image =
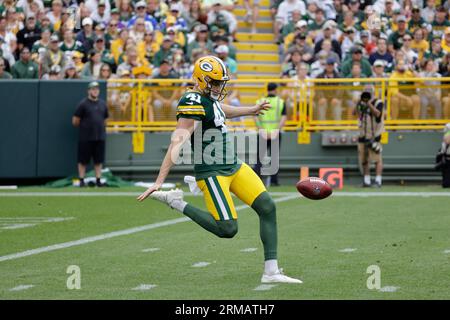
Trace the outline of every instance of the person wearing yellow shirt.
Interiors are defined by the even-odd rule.
[[[446,51],[446,52],[450,52],[450,27],[448,27],[445,29],[445,33],[443,38],[441,42],[442,49]]]
[[[415,73],[412,69],[408,69],[404,60],[398,60],[395,71],[391,75],[389,83],[391,95],[391,116],[393,120],[398,119],[400,110],[405,110],[409,113],[411,110],[412,112],[413,119],[419,119],[421,107],[419,95],[418,97],[414,83],[414,82],[408,79],[417,77]]]
[[[428,41],[424,40],[424,34],[422,29],[421,28],[417,28],[414,32],[413,34],[413,38],[410,44],[410,48],[415,51],[417,52],[419,61],[423,59],[424,53],[428,50],[430,45]]]
[[[292,43],[293,43],[296,36],[302,34],[308,34],[307,31],[307,23],[305,20],[301,20],[296,23],[294,30],[294,32],[288,34],[284,39],[284,51],[286,52]],[[312,41],[308,36],[306,41],[309,46],[313,45]]]
[[[119,32],[119,35],[115,41],[114,39],[111,43],[111,48],[110,46],[111,53],[113,56],[116,64],[118,64],[120,55],[123,53],[125,44],[128,38],[129,38],[129,34],[128,30],[125,28]]]

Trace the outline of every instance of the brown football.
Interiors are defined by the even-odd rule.
[[[301,194],[307,198],[314,200],[318,200],[326,198],[332,194],[332,188],[327,182],[322,179],[315,177],[308,177],[304,179],[297,182],[296,187]]]

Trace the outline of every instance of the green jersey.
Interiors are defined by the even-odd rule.
[[[238,159],[225,124],[225,114],[220,105],[220,102],[214,100],[195,91],[187,91],[181,98],[178,104],[177,111],[177,119],[182,118],[190,118],[201,122],[201,126],[197,127],[191,137],[191,148],[194,155],[194,170],[197,180],[201,179],[205,179],[212,176],[226,176],[234,174],[240,167],[242,162]]]

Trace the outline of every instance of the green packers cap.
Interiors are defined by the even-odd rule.
[[[93,81],[92,83],[91,81],[88,85],[88,89],[90,89],[95,87],[99,87],[99,83],[97,81]]]

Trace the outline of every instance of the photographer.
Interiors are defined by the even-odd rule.
[[[442,171],[442,188],[450,188],[450,123],[447,123],[444,129],[444,134],[441,148],[436,158],[436,169]]]
[[[382,168],[383,170],[382,158],[381,135],[384,130],[384,113],[383,115],[384,104],[381,100],[374,97],[373,88],[371,87],[365,87],[354,111],[358,118],[359,135],[358,146],[358,151],[359,161],[362,166],[364,176],[363,187],[371,187],[370,168],[370,163],[375,161],[376,167],[375,187],[381,187],[382,181]]]

